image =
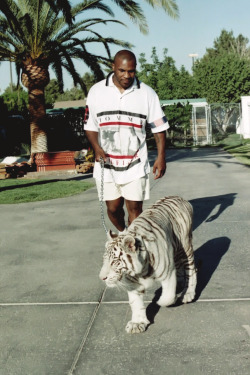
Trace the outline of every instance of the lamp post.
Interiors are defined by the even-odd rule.
[[[192,69],[194,67],[195,59],[196,57],[197,59],[198,55],[197,53],[192,53],[188,55],[188,56],[192,58]]]

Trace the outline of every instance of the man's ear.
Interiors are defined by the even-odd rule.
[[[112,64],[112,68],[113,72],[115,70],[115,66],[113,62]]]
[[[125,251],[131,252],[135,252],[136,250],[135,242],[135,238],[134,237],[130,235],[126,235],[123,239],[123,243],[122,241],[123,246],[125,249]]]
[[[112,232],[112,230],[109,230],[107,233],[107,238],[110,242],[111,241],[118,236],[117,234]]]

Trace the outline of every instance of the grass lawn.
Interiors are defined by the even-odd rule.
[[[36,179],[32,180],[12,179],[7,179],[5,180],[0,180],[0,204],[14,204],[28,202],[40,201],[66,197],[81,193],[95,185],[92,183],[75,180],[54,180]]]
[[[218,146],[223,147],[223,149],[231,154],[235,157],[242,163],[250,166],[250,139],[243,139],[239,136],[241,135],[233,134],[228,136],[228,137],[221,141],[217,144]]]

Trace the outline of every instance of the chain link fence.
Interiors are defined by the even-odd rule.
[[[208,110],[208,116],[209,126],[211,133],[211,138],[213,144],[225,138],[230,134],[238,133],[240,124],[241,116],[241,106],[239,103],[219,104],[210,104]]]
[[[241,105],[238,103],[219,103],[209,104],[205,102],[198,105],[192,105],[191,117],[184,126],[180,126],[172,120],[171,125],[167,135],[168,145],[177,146],[209,145],[215,144],[231,134],[235,134],[239,132],[241,117]]]

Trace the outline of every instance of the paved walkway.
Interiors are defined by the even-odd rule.
[[[196,260],[200,263],[197,292],[198,302],[174,307],[157,309],[151,302],[155,290],[149,291],[146,296],[148,316],[155,321],[144,334],[130,335],[125,332],[125,324],[131,318],[126,292],[112,289],[105,290],[103,283],[97,278],[102,262],[105,234],[100,221],[100,211],[95,187],[78,196],[50,201],[15,205],[0,205],[1,214],[0,235],[0,262],[1,266],[0,281],[0,375],[114,375],[211,374],[226,375],[230,374],[245,375],[250,373],[250,197],[249,193],[250,179],[250,169],[242,165],[225,152],[211,148],[197,150],[168,150],[168,171],[165,177],[152,183],[151,198],[146,207],[162,196],[178,194],[191,201],[194,207],[194,243]]]

